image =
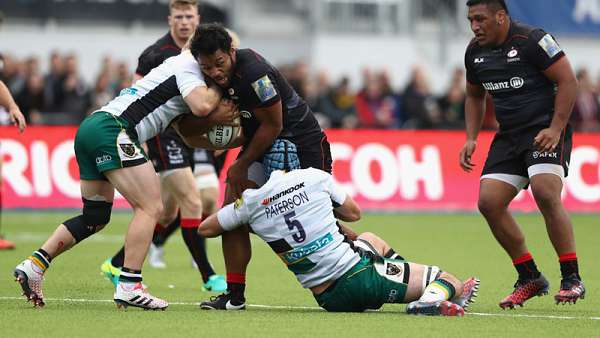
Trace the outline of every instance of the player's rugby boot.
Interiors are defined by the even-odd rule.
[[[14,274],[15,279],[20,285],[24,296],[26,296],[28,302],[31,301],[35,307],[42,307],[45,305],[43,298],[42,283],[44,279],[43,275],[44,275],[43,271],[29,259],[27,259],[15,267]]]
[[[455,303],[449,301],[427,302],[415,301],[408,304],[406,308],[407,314],[421,315],[438,316],[464,316],[465,311],[461,306]]]
[[[121,269],[112,265],[111,259],[110,258],[103,262],[101,266],[101,271],[104,276],[112,283],[114,287],[116,287],[119,281],[119,277],[121,272]]]
[[[243,310],[246,308],[244,296],[234,296],[233,293],[223,293],[222,295],[210,297],[210,301],[201,302],[200,308],[206,310]]]
[[[204,284],[203,289],[203,290],[207,291],[216,292],[225,292],[227,289],[227,284],[225,279],[224,276],[215,274],[209,277],[208,281]]]
[[[569,278],[562,279],[560,289],[558,293],[554,297],[557,305],[561,303],[563,304],[570,303],[575,304],[578,299],[584,299],[586,291],[583,282],[575,275],[571,275]]]
[[[503,310],[508,308],[513,309],[517,305],[522,307],[524,302],[536,296],[548,295],[549,283],[545,277],[541,273],[540,276],[535,279],[519,280],[515,283],[513,292],[502,300],[499,305]]]
[[[475,302],[474,298],[477,297],[480,284],[480,280],[475,277],[471,277],[463,282],[463,291],[461,294],[454,302],[460,306],[466,311],[471,303]]]
[[[165,310],[168,306],[168,302],[159,298],[153,296],[145,290],[143,283],[122,283],[122,282],[117,285],[114,295],[114,301],[119,309],[130,306],[142,308],[146,310]]]

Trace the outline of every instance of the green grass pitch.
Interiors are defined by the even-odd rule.
[[[190,258],[178,232],[168,241],[166,248],[167,270],[156,270],[148,267],[144,268],[144,279],[152,293],[171,302],[171,306],[165,312],[150,312],[132,308],[119,312],[112,302],[112,290],[109,282],[100,275],[99,265],[121,246],[129,214],[115,212],[111,224],[104,231],[54,261],[46,276],[45,286],[46,308],[39,310],[19,298],[20,290],[12,277],[12,268],[41,245],[57,224],[72,215],[65,213],[44,213],[29,211],[4,213],[2,232],[17,244],[17,250],[0,251],[0,336],[55,337],[63,336],[110,337],[125,336],[176,337],[313,337],[317,336],[358,337],[566,337],[600,337],[600,266],[597,261],[600,247],[600,217],[596,215],[573,215],[577,240],[581,272],[587,287],[587,297],[574,306],[555,306],[552,297],[559,285],[559,267],[546,233],[542,218],[538,215],[518,216],[538,265],[551,282],[551,295],[530,300],[524,308],[503,312],[496,303],[511,290],[516,277],[510,262],[493,238],[482,217],[475,215],[425,215],[417,214],[383,215],[367,214],[354,228],[359,231],[372,231],[384,238],[401,254],[411,261],[435,265],[462,278],[476,274],[482,281],[479,297],[470,309],[471,313],[462,318],[413,317],[404,314],[404,305],[386,305],[381,311],[357,314],[332,314],[319,310],[309,291],[302,289],[291,274],[265,244],[253,235],[253,255],[247,276],[247,310],[242,312],[201,311],[195,304],[213,295],[202,291],[199,275],[191,266]],[[208,240],[209,255],[217,271],[224,271],[220,239]]]

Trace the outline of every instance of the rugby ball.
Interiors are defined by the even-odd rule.
[[[208,131],[207,135],[209,140],[211,144],[217,147],[226,147],[230,144],[236,139],[240,132],[241,127],[240,125],[236,126],[220,125],[215,125]],[[239,117],[237,121],[239,125]]]

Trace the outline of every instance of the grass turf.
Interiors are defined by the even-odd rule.
[[[321,311],[309,292],[301,288],[293,276],[265,244],[253,235],[253,256],[247,276],[247,303],[256,305],[243,312],[200,311],[193,303],[209,298],[212,294],[201,291],[200,275],[191,267],[190,258],[178,232],[168,241],[166,248],[167,270],[144,268],[144,278],[152,293],[173,303],[166,312],[149,312],[131,308],[126,311],[118,311],[112,302],[112,287],[99,273],[99,265],[120,247],[129,217],[127,213],[114,213],[110,227],[53,261],[44,285],[47,306],[41,310],[34,309],[22,299],[15,299],[21,291],[12,279],[12,268],[40,245],[58,224],[69,217],[68,213],[7,212],[3,216],[3,233],[17,244],[17,250],[0,252],[0,335],[5,336],[25,335],[33,337],[76,336],[179,336],[234,337],[290,336],[297,337],[330,336],[483,337],[505,336],[530,337],[579,336],[600,336],[600,300],[596,297],[600,292],[600,270],[594,270],[600,235],[599,215],[573,215],[577,240],[581,271],[587,286],[588,298],[573,306],[555,306],[552,297],[559,285],[559,270],[557,260],[546,234],[542,218],[537,215],[518,216],[537,264],[552,284],[550,296],[530,300],[525,307],[512,311],[502,311],[496,303],[510,291],[516,277],[509,260],[492,237],[483,219],[476,215],[367,215],[354,228],[359,231],[372,231],[384,238],[401,254],[411,261],[435,265],[462,278],[476,274],[482,281],[479,298],[470,310],[474,313],[463,318],[415,317],[404,315],[404,305],[386,305],[381,311],[357,314],[334,314]],[[208,241],[209,254],[216,270],[222,273],[224,269],[219,239]]]

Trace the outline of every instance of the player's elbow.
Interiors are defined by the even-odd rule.
[[[203,224],[199,227],[198,228],[198,234],[203,237],[208,238],[210,238],[217,237],[219,234],[208,226],[204,224]]]
[[[361,214],[361,210],[357,207],[352,210],[351,209],[347,216],[347,222],[356,222],[360,220],[362,216]]]

